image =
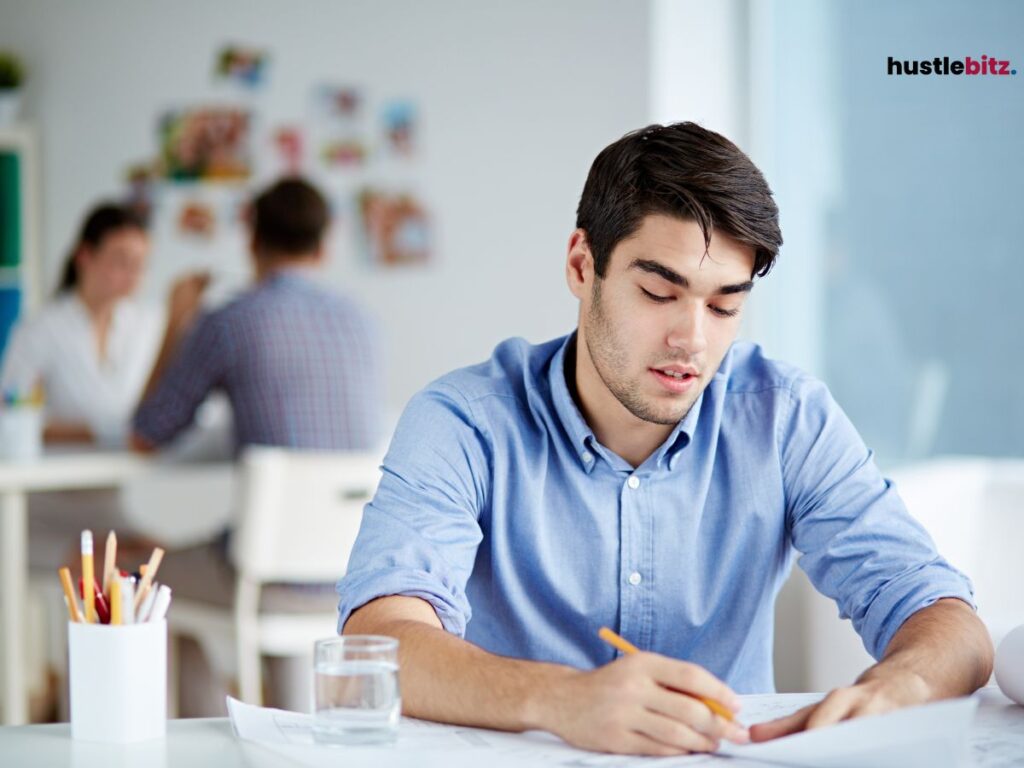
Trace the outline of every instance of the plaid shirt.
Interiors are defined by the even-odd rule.
[[[156,445],[166,443],[192,422],[198,407],[212,390],[221,389],[228,395],[233,411],[236,449],[252,444],[314,449],[357,450],[372,448],[378,441],[381,418],[381,387],[377,338],[369,317],[351,302],[315,284],[295,270],[281,270],[226,306],[201,317],[185,340],[154,392],[139,405],[134,417],[134,431]]]

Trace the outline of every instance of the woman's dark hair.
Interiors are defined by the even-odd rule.
[[[65,265],[58,287],[58,293],[70,290],[77,286],[79,277],[76,261],[76,255],[82,246],[98,247],[106,236],[115,231],[127,228],[140,230],[145,232],[147,228],[145,219],[135,210],[127,206],[111,203],[101,203],[92,209],[86,218]]]
[[[777,207],[763,175],[745,154],[726,138],[689,121],[665,126],[655,124],[630,133],[602,150],[592,165],[578,206],[576,227],[584,229],[594,260],[596,274],[603,278],[612,251],[618,243],[636,232],[648,214],[663,214],[697,222],[704,235],[705,245],[708,249],[715,227],[756,251],[752,276],[765,276],[773,266],[782,242]]]
[[[287,178],[278,182],[258,195],[253,202],[250,213],[254,249],[258,256],[287,257],[307,255],[319,248],[329,217],[328,206],[322,195],[314,186],[299,178]]]

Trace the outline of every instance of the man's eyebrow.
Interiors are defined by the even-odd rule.
[[[655,275],[675,285],[685,288],[689,288],[689,282],[687,278],[680,274],[656,261],[638,258],[631,262],[628,269],[635,269]],[[741,283],[720,286],[712,295],[726,295],[749,292],[753,289],[753,281],[749,280]]]
[[[754,282],[749,280],[742,283],[725,285],[719,287],[719,288],[715,293],[715,295],[724,295],[749,292],[753,289]]]
[[[667,281],[684,288],[689,287],[689,281],[683,276],[671,269],[655,261],[647,259],[634,259],[627,269],[636,269],[656,275]]]

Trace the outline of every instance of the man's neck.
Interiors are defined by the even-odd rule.
[[[600,443],[617,454],[634,467],[639,466],[669,437],[675,425],[661,425],[639,419],[625,408],[603,382],[578,331],[566,356],[565,374],[568,387],[585,420]]]
[[[312,272],[318,268],[321,260],[316,254],[306,256],[284,257],[256,257],[255,262],[255,278],[257,282],[261,282],[283,272],[302,271]]]

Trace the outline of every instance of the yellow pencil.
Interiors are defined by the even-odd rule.
[[[122,625],[122,609],[121,588],[120,579],[115,577],[110,582],[109,594],[110,612],[110,625]]]
[[[93,546],[93,539],[91,531],[85,530],[81,535],[82,576],[83,580],[83,599],[86,623],[97,623],[97,616],[95,608]]]
[[[102,586],[103,591],[109,598],[111,585],[111,577],[114,572],[117,548],[117,538],[114,531],[110,531],[107,538],[105,547],[104,566]]]
[[[627,641],[612,630],[606,627],[602,627],[599,631],[599,637],[609,644],[626,654],[634,654],[639,652],[639,649]],[[730,722],[733,722],[733,716],[732,712],[717,701],[703,697],[694,696],[699,700],[715,714]]]
[[[136,591],[134,608],[137,612],[150,589],[165,551],[157,546],[153,552],[146,567],[139,586]]]
[[[78,603],[74,591],[69,567],[61,567],[58,572],[65,596],[70,618],[72,622],[80,623],[84,620],[78,607]]]

